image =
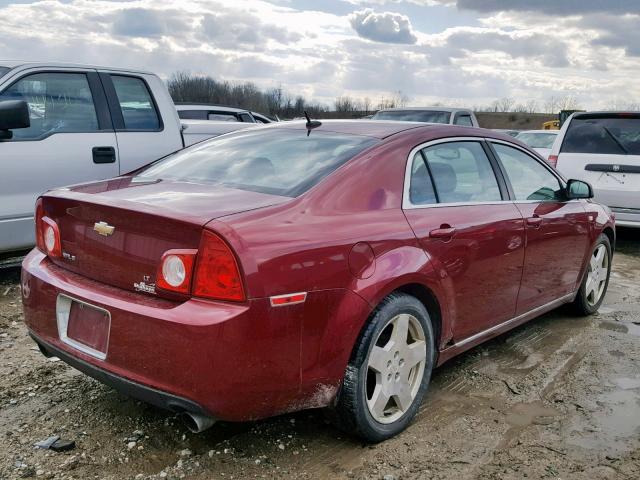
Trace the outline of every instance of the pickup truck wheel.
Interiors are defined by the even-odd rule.
[[[391,294],[375,310],[359,339],[347,369],[336,408],[335,417],[339,427],[372,442],[379,442],[395,435],[405,429],[417,412],[428,387],[435,357],[434,336],[429,314],[423,304],[414,297],[404,294]]]
[[[593,314],[598,310],[604,299],[608,286],[610,275],[612,259],[612,252],[610,242],[606,235],[601,234],[593,249],[585,275],[579,290],[577,296],[572,305],[574,310],[577,314],[585,316]]]

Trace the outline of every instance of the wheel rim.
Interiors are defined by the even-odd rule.
[[[367,362],[366,394],[368,410],[374,419],[379,423],[388,424],[396,421],[406,413],[414,402],[420,388],[424,374],[426,362],[426,346],[424,330],[417,318],[409,314],[401,314],[392,318],[380,332],[370,353]]]
[[[585,292],[587,303],[592,306],[596,305],[602,297],[606,284],[608,274],[609,258],[607,250],[604,244],[600,244],[594,251],[590,261],[585,288]]]

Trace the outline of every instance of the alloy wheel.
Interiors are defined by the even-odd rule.
[[[367,363],[366,394],[368,410],[372,416],[377,422],[385,424],[393,423],[404,415],[412,405],[420,388],[424,375],[426,360],[426,346],[424,330],[417,318],[409,314],[401,314],[392,318],[380,332],[368,357]]]
[[[600,300],[603,294],[606,284],[608,274],[609,260],[609,256],[605,244],[600,244],[595,250],[590,260],[585,288],[585,294],[588,304],[592,306],[596,305]]]

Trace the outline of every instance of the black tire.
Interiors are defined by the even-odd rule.
[[[393,293],[384,299],[372,314],[360,335],[347,368],[335,410],[331,417],[338,428],[360,437],[369,442],[380,442],[397,434],[406,428],[417,412],[429,385],[435,357],[435,341],[430,317],[424,305],[413,296],[400,293]],[[394,423],[379,423],[371,414],[367,405],[367,387],[368,357],[381,333],[390,320],[403,313],[408,313],[418,320],[423,330],[426,347],[426,357],[423,376],[419,389],[410,407]]]
[[[604,245],[606,249],[606,253],[608,257],[608,264],[604,289],[598,301],[595,304],[589,303],[586,290],[589,271],[589,267],[588,265],[576,297],[572,303],[571,308],[575,314],[582,316],[588,316],[597,312],[603,301],[608,287],[612,263],[612,249],[609,239],[605,234],[601,234],[591,251],[590,260],[596,250],[600,245]]]

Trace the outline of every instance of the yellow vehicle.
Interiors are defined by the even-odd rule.
[[[559,130],[560,128],[560,121],[558,120],[551,120],[553,121],[548,121],[543,123],[542,128],[544,130]]]
[[[558,116],[558,120],[554,120],[548,121],[543,123],[542,128],[544,130],[559,130],[567,119],[571,116],[570,115],[576,112],[584,112],[584,110],[561,110]]]

